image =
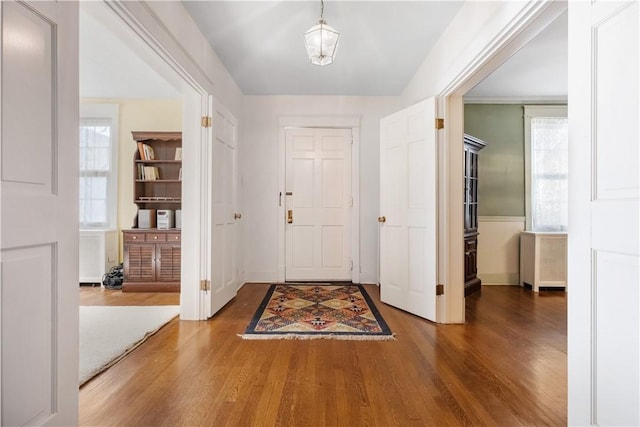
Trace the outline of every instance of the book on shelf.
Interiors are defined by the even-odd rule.
[[[145,152],[146,160],[154,160],[155,158],[155,156],[154,151],[152,147],[146,144],[143,144],[143,147]]]
[[[178,180],[181,181],[182,179],[182,168],[180,168],[179,171]]]
[[[174,160],[182,160],[182,147],[176,147],[175,152]]]
[[[142,160],[155,160],[155,154],[153,148],[147,144],[141,143],[143,142],[139,142],[137,143],[141,161]]]
[[[160,179],[159,172],[158,168],[154,166],[142,166],[142,175],[139,179],[148,180],[156,180]]]
[[[145,160],[145,155],[143,146],[145,145],[141,142],[137,142],[138,149],[140,157],[141,160]]]

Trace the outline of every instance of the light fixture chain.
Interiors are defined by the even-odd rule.
[[[324,7],[324,2],[325,1],[321,0],[321,20],[323,19]]]

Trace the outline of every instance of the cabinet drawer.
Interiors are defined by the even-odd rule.
[[[145,234],[143,233],[124,233],[124,241],[127,242],[144,242],[145,240]]]
[[[166,241],[166,234],[164,233],[145,233],[145,238],[146,242],[162,242]]]
[[[179,233],[168,233],[166,236],[166,241],[169,242],[180,242],[181,240],[181,234]]]

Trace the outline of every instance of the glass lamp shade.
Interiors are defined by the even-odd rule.
[[[311,63],[321,66],[330,65],[333,61],[337,50],[339,38],[339,33],[335,29],[328,25],[325,20],[320,20],[318,24],[309,29],[305,34],[305,46]]]

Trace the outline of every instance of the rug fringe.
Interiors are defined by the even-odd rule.
[[[395,335],[381,335],[377,336],[373,335],[348,335],[314,334],[238,334],[236,335],[239,337],[246,340],[307,340],[326,339],[352,341],[396,341]]]

